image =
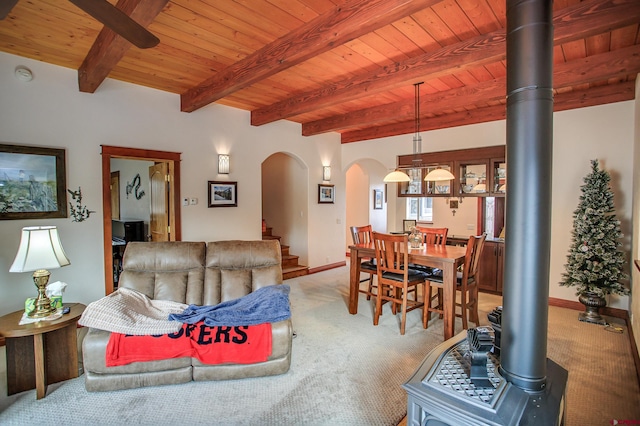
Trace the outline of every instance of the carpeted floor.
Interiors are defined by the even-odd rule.
[[[406,394],[401,387],[432,348],[442,341],[442,321],[433,319],[427,331],[421,328],[419,311],[409,312],[406,336],[400,336],[398,320],[387,307],[377,328],[372,325],[372,303],[360,298],[358,315],[349,315],[347,309],[348,287],[348,268],[344,267],[286,281],[292,287],[291,298],[294,326],[297,336],[293,342],[292,367],[287,374],[271,377],[219,382],[203,382],[91,394],[84,390],[83,377],[50,386],[46,398],[36,402],[34,390],[6,398],[6,375],[3,348],[0,352],[0,425],[28,425],[41,423],[44,419],[68,425],[174,424],[179,423],[241,425],[397,425],[406,414]],[[605,425],[614,420],[640,419],[640,395],[626,330],[621,334],[606,332],[602,327],[578,322],[576,311],[550,307],[548,356],[569,371],[567,394],[567,425]],[[499,297],[482,294],[481,299],[481,318],[486,324],[486,313],[502,302]],[[462,331],[459,322],[456,331]]]

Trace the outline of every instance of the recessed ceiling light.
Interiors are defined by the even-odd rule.
[[[17,79],[21,81],[28,82],[32,80],[33,79],[33,75],[30,69],[24,66],[17,66],[15,70],[15,75]]]

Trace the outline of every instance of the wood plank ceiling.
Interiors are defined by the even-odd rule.
[[[95,92],[106,77],[181,95],[181,111],[191,112],[214,102],[250,111],[253,126],[284,119],[301,123],[303,136],[333,131],[340,132],[343,143],[414,133],[414,83],[421,82],[421,131],[497,120],[505,118],[506,66],[506,0],[120,0],[117,5],[161,39],[157,47],[142,50],[131,45],[66,0],[21,0],[0,24],[0,50],[78,70],[80,91]],[[640,0],[554,0],[554,107],[556,111],[634,99],[634,80],[640,69]]]

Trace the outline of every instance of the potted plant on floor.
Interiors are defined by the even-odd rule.
[[[607,323],[599,314],[599,309],[607,305],[605,296],[611,294],[627,295],[630,291],[619,281],[627,279],[628,275],[624,271],[625,260],[620,241],[621,234],[620,223],[614,212],[613,193],[610,187],[610,174],[606,171],[598,169],[598,160],[591,160],[592,170],[584,179],[578,206],[573,214],[572,241],[565,267],[566,271],[562,276],[561,286],[574,286],[580,301],[587,309],[578,316],[581,321],[602,324]]]

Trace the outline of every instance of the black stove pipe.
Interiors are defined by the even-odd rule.
[[[553,107],[552,79],[553,57],[552,0],[507,0],[507,110],[506,115],[508,180],[506,206],[505,260],[500,374],[510,383],[528,392],[536,392],[545,389],[547,378],[547,337],[550,258]]]

